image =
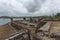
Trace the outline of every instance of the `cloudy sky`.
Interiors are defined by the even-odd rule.
[[[60,12],[60,0],[0,0],[0,16],[36,16],[49,15],[55,14],[59,12]]]

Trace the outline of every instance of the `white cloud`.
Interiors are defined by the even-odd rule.
[[[52,15],[53,13],[57,14],[55,13],[60,12],[60,0],[0,0],[0,17],[1,15],[14,16],[34,16],[32,15],[37,16],[38,16],[41,15],[39,16],[44,15]]]
[[[59,12],[60,12],[60,0],[46,0],[45,2],[41,7],[39,11],[38,10],[36,14],[40,14],[41,13],[43,15],[50,15],[55,14]]]
[[[15,0],[0,0],[0,15],[8,15],[12,16],[10,15],[15,16],[23,13],[27,13],[27,9],[24,7],[22,3],[19,3]]]

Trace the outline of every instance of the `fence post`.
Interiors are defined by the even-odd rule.
[[[13,18],[10,18],[11,22],[11,26],[13,22]]]

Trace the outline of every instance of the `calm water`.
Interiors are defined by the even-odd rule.
[[[11,21],[9,20],[11,19],[0,19],[0,26],[5,24]],[[17,19],[13,19],[16,20],[24,20],[21,18]]]
[[[9,20],[11,19],[0,19],[0,26],[5,24],[11,21]],[[17,19],[13,19],[16,20],[23,20],[23,18],[19,18]],[[26,20],[29,20],[29,18],[26,18]]]
[[[0,19],[0,26],[6,24],[6,23],[10,22],[10,19]]]

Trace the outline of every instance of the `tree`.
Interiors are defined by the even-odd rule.
[[[58,13],[54,16],[57,18],[60,18],[60,13]]]

